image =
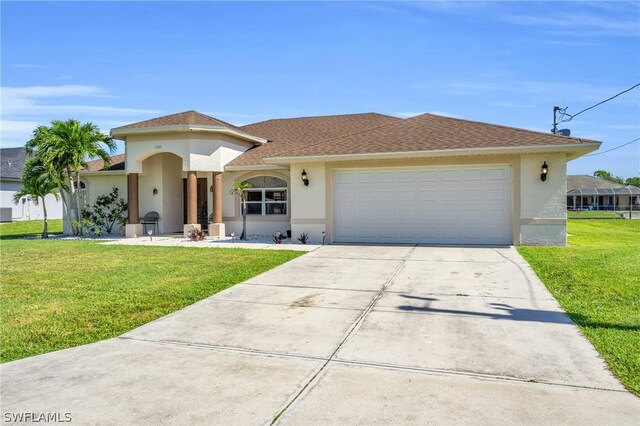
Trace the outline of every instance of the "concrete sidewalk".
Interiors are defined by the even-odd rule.
[[[489,423],[534,424],[639,424],[640,400],[625,390],[513,248],[464,248],[392,246],[333,246],[328,245],[182,310],[127,333],[119,338],[2,365],[2,402],[3,420],[8,412],[69,412],[75,424],[272,424],[413,424],[436,423],[476,424]]]

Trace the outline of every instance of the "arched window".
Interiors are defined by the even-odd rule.
[[[259,176],[245,180],[245,182],[249,183],[253,186],[247,190],[247,215],[287,215],[287,184],[285,180],[270,176]]]

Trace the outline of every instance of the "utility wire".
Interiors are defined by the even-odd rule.
[[[560,122],[566,122],[570,121],[575,117],[602,104],[607,102],[615,98],[640,86],[640,83],[639,83],[635,85],[621,92],[620,92],[613,96],[600,102],[581,111],[575,114],[570,114],[562,112],[562,114],[567,116],[570,118],[566,119],[561,119]]]
[[[604,154],[613,151],[631,144],[636,142],[640,141],[640,138],[637,138],[631,141],[605,151],[599,152],[592,154],[586,155],[583,157],[589,157]]]

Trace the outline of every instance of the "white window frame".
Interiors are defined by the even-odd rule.
[[[247,213],[248,216],[271,216],[278,217],[287,216],[289,211],[289,200],[288,189],[285,187],[276,187],[272,188],[250,188],[245,190],[247,193],[252,192],[261,192],[262,197],[261,201],[246,201],[247,205],[250,204],[261,204],[261,214],[257,214]],[[267,211],[266,206],[268,204],[282,204],[285,203],[285,214],[267,214],[266,211]],[[272,201],[266,200],[266,191],[272,192],[273,191],[280,191],[285,192],[286,200],[282,201]],[[242,204],[241,206],[241,214],[242,212]]]

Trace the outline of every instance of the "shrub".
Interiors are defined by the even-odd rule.
[[[190,241],[200,241],[204,240],[205,236],[205,234],[203,230],[198,228],[194,228],[189,231],[187,235]]]
[[[301,233],[297,239],[301,244],[307,244],[309,239],[309,235],[306,233]]]
[[[106,195],[101,195],[97,197],[92,207],[84,209],[82,213],[83,217],[83,226],[87,228],[96,235],[100,235],[103,229],[107,233],[111,234],[115,224],[124,225],[127,219],[125,213],[127,210],[127,203],[122,198],[118,198],[119,188],[113,187],[111,193]],[[84,222],[88,220],[88,227]]]
[[[282,242],[285,238],[282,233],[278,232],[276,232],[276,233],[272,235],[273,242],[276,244],[281,244]]]

